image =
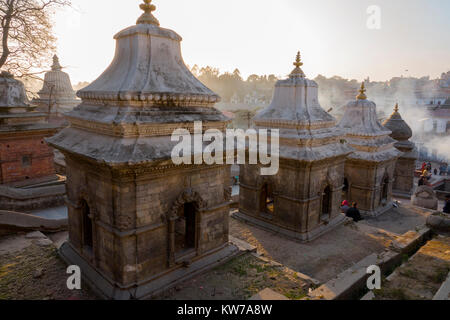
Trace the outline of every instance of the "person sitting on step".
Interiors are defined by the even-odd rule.
[[[364,220],[361,215],[360,212],[357,207],[357,203],[355,202],[353,202],[352,207],[347,211],[346,216],[351,218],[355,221],[353,222],[358,222],[362,220]]]

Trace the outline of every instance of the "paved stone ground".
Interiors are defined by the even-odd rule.
[[[42,238],[42,234],[36,233],[32,233],[28,235],[22,235],[0,238],[0,300],[92,300],[96,298],[82,283],[83,290],[79,291],[71,291],[67,289],[66,283],[68,275],[66,273],[67,266],[60,259],[57,255],[56,248],[48,238]]]
[[[356,224],[352,222],[341,225],[313,241],[305,244],[294,241],[282,236],[239,221],[233,218],[230,219],[230,234],[255,246],[259,253],[292,269],[317,279],[322,282],[326,282],[372,253],[381,253],[400,235],[414,229],[418,226],[425,224],[426,216],[431,213],[418,209],[400,208],[391,210],[378,218],[372,218]]]
[[[285,296],[290,299],[297,300],[306,296],[310,288],[315,288],[312,282],[303,279],[294,271],[276,263],[264,261],[251,254],[246,254],[231,261],[209,272],[185,282],[157,297],[158,299],[173,300],[244,300],[248,299],[265,288],[269,288]]]
[[[442,283],[446,280],[447,276],[450,271],[450,237],[437,237],[428,243],[423,247],[407,262],[400,267],[389,277],[383,281],[381,290],[374,290],[376,300],[431,300],[440,288]]]
[[[316,288],[312,282],[301,277],[298,272],[306,274],[324,283],[372,253],[381,253],[400,235],[424,223],[429,211],[413,208],[401,207],[376,218],[371,218],[357,224],[349,221],[310,243],[302,244],[281,236],[238,221],[230,218],[230,234],[257,247],[258,253],[269,259],[277,262],[264,261],[250,254],[236,258],[228,263],[202,275],[187,281],[161,295],[161,299],[217,299],[236,300],[249,298],[264,288],[269,288],[292,299],[300,299],[305,296],[309,289]],[[0,299],[96,299],[95,295],[86,290],[73,292],[66,289],[66,266],[56,254],[56,249],[67,237],[67,232],[61,232],[45,238],[22,235],[0,238]],[[49,237],[55,244],[49,244]]]
[[[413,230],[418,226],[425,225],[427,217],[435,211],[429,210],[416,207],[411,205],[409,200],[403,200],[399,199],[400,207],[391,209],[389,212],[378,217],[366,219],[363,223],[400,235]]]

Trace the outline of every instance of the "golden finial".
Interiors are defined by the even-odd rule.
[[[298,51],[295,62],[293,64],[296,68],[291,72],[290,76],[293,77],[305,77],[305,75],[302,69],[301,70],[301,66],[303,66],[303,64],[301,61],[301,56],[300,51]]]
[[[366,100],[367,98],[366,94],[365,93],[366,91],[364,82],[362,82],[361,89],[359,90],[360,94],[357,97],[358,100]]]
[[[394,108],[394,112],[398,113],[399,111],[399,106],[397,102]]]
[[[292,64],[297,68],[299,68],[304,65],[303,64],[301,61],[301,55],[299,50],[296,57],[296,61]]]
[[[153,16],[152,12],[156,10],[156,6],[152,4],[151,5],[152,0],[142,0],[145,2],[140,5],[140,9],[144,11],[144,14],[141,15],[137,21],[137,24],[151,24],[159,26],[160,25],[158,20]]]

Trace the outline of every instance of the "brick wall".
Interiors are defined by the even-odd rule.
[[[53,150],[44,142],[44,135],[40,136],[28,137],[20,139],[12,139],[8,140],[4,139],[0,140],[0,160],[1,178],[0,183],[4,184],[34,179],[47,176],[55,173],[53,159]]]

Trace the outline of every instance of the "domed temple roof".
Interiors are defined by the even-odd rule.
[[[51,94],[55,99],[61,98],[70,99],[76,99],[75,91],[74,91],[68,74],[62,71],[62,68],[59,62],[59,58],[54,54],[53,60],[53,64],[50,71],[45,74],[43,88],[38,93],[41,99],[49,99]]]
[[[345,112],[338,126],[346,132],[346,139],[351,146],[356,150],[350,157],[351,158],[375,162],[384,161],[398,157],[402,154],[394,147],[396,141],[389,136],[393,133],[386,128],[382,126],[378,120],[375,103],[367,99],[365,86],[363,82],[359,94],[354,101],[350,101],[344,108]]]
[[[399,150],[406,153],[401,157],[406,157],[417,158],[418,155],[415,149],[415,144],[409,140],[413,135],[412,130],[408,124],[404,121],[399,112],[399,107],[397,103],[394,109],[394,111],[390,117],[383,123],[383,126],[392,131],[391,137],[397,141],[395,145]]]
[[[25,90],[23,83],[15,79],[12,74],[4,71],[0,75],[0,106],[1,110],[5,110],[9,108],[22,107],[29,107],[29,102]]]
[[[171,136],[175,129],[184,129],[194,132],[194,121],[202,121],[204,130],[212,128],[224,131],[230,120],[213,106],[220,100],[219,96],[202,84],[186,67],[182,58],[180,43],[182,38],[173,31],[162,28],[152,13],[155,9],[150,0],[145,0],[141,7],[144,12],[135,25],[120,32],[114,37],[116,41],[116,51],[113,61],[105,71],[91,84],[77,93],[82,100],[81,104],[65,115],[72,125],[63,130],[57,135],[48,140],[51,145],[63,151],[80,155],[99,162],[125,166],[159,162],[168,163],[173,148],[178,142],[171,141]]]
[[[62,66],[60,65],[59,58],[54,54],[51,70],[45,74],[43,88],[38,92],[39,98],[33,99],[32,103],[37,105],[43,110],[47,110],[50,105],[56,105],[56,108],[51,109],[52,112],[66,112],[71,110],[82,101],[77,99],[77,98],[73,89],[69,75],[62,71]]]
[[[294,63],[295,68],[286,80],[281,80],[276,83],[272,102],[269,106],[258,113],[254,119],[257,129],[280,129],[281,157],[310,161],[319,160],[335,156],[347,154],[352,150],[340,142],[340,138],[344,135],[344,131],[336,129],[336,119],[322,108],[318,100],[318,87],[317,83],[306,78],[301,66],[303,66],[299,52]]]
[[[407,140],[411,138],[413,134],[411,129],[408,124],[404,121],[399,112],[399,107],[397,103],[391,116],[383,123],[384,127],[392,131],[391,137],[396,140],[401,141]]]
[[[184,64],[181,53],[180,43],[182,39],[178,34],[171,30],[160,28],[158,20],[150,13],[156,9],[148,0],[140,8],[146,12],[138,19],[137,25],[129,27],[115,35],[117,43],[115,57],[111,64],[103,74],[91,84],[76,94],[85,101],[134,101],[143,102],[147,105],[203,106],[212,106],[219,101],[219,96],[209,89],[198,80],[194,76]]]
[[[0,75],[0,134],[6,134],[12,138],[13,133],[39,131],[50,131],[58,127],[47,123],[46,114],[37,112],[35,111],[35,107],[30,106],[23,83],[18,80],[14,79],[13,75],[3,71]]]

